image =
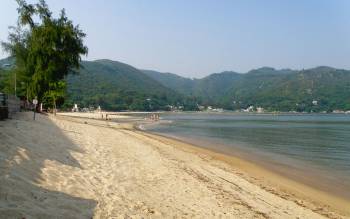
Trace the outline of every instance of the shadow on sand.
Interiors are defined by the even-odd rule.
[[[76,159],[71,156],[71,152],[82,152],[80,148],[67,138],[63,130],[58,128],[52,121],[45,116],[39,115],[34,123],[32,120],[32,114],[28,113],[19,113],[13,120],[0,121],[0,218],[92,218],[95,207],[97,203],[95,200],[79,198],[60,192],[48,190],[38,185],[40,181],[43,181],[42,174],[42,170],[44,167],[44,162],[57,162],[68,166],[68,168],[82,168]]]

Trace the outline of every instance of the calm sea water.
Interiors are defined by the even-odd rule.
[[[304,179],[313,178],[324,190],[335,185],[346,196],[350,198],[350,115],[342,114],[328,114],[266,115],[236,114],[232,113],[222,114],[190,113],[170,113],[161,115],[162,120],[161,124],[146,126],[147,130],[163,135],[178,138],[200,146],[205,147],[225,153],[242,156],[261,163],[283,173],[287,171],[289,175],[294,175]],[[316,182],[305,180],[311,184]]]

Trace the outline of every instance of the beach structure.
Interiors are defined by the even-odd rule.
[[[13,95],[9,95],[2,93],[0,93],[0,119],[12,118],[12,116],[16,113],[20,111],[21,103],[20,104],[20,99]]]
[[[79,112],[78,104],[74,104],[74,107],[72,108],[72,112]]]
[[[249,106],[247,109],[243,109],[243,112],[253,112],[254,111],[254,107],[253,106]]]
[[[263,113],[264,112],[264,108],[260,107],[257,107],[257,113]]]
[[[6,95],[4,93],[0,93],[0,120],[6,119],[8,116],[8,110],[6,102]]]

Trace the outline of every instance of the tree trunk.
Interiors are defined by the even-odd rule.
[[[54,116],[56,116],[56,99],[54,99]]]

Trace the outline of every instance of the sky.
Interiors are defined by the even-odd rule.
[[[61,8],[65,8],[68,17],[73,20],[74,24],[79,24],[81,28],[87,35],[85,42],[89,49],[89,53],[83,60],[109,59],[123,62],[141,69],[149,69],[165,72],[172,72],[183,76],[200,78],[209,74],[229,70],[240,72],[244,72],[264,66],[298,69],[320,66],[330,66],[339,68],[350,69],[350,1],[346,0],[213,0],[106,0],[102,1],[74,0],[46,0],[50,8],[56,16]],[[17,18],[16,4],[15,0],[1,0],[0,15],[0,41],[6,41],[8,33],[8,26],[16,24]],[[0,51],[0,58],[7,57],[7,53]],[[31,0],[27,2],[36,2]]]

